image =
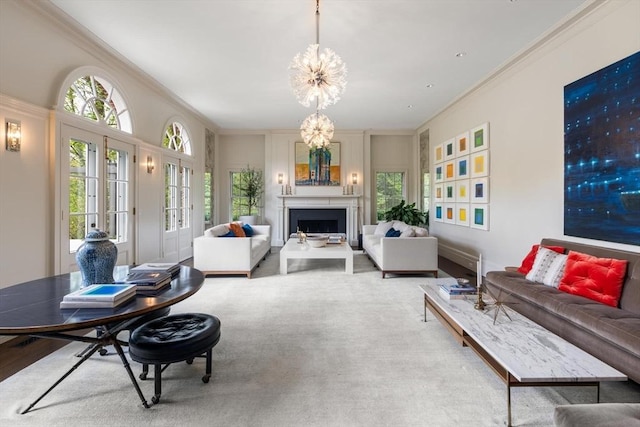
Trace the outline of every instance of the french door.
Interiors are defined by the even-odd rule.
[[[192,215],[193,206],[192,201],[191,186],[193,174],[193,169],[190,163],[177,158],[165,157],[163,168],[165,184],[164,211],[164,240],[163,244],[164,252],[164,260],[179,262],[191,257],[193,253],[192,240],[193,242]]]
[[[60,272],[78,271],[75,255],[87,232],[95,228],[105,231],[118,250],[117,265],[132,264],[134,260],[133,229],[134,225],[133,214],[133,168],[134,148],[131,144],[67,125],[62,125],[61,203]]]

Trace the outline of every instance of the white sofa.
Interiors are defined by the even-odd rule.
[[[399,221],[381,222],[376,225],[363,225],[362,245],[365,252],[381,272],[384,279],[387,273],[404,273],[431,273],[437,277],[438,271],[438,243],[437,238],[428,236],[427,230],[422,228],[409,226]],[[402,232],[401,237],[385,237],[386,230],[393,228]]]
[[[205,231],[205,235],[194,238],[194,267],[206,275],[223,274],[227,275],[236,274],[242,274],[250,278],[253,271],[271,250],[271,225],[251,225],[254,232],[253,237],[221,237],[220,232],[213,232],[217,229],[222,229],[222,224]]]

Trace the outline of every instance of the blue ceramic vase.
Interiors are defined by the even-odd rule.
[[[107,233],[98,229],[94,229],[87,234],[83,243],[76,253],[76,261],[80,269],[82,276],[82,285],[85,286],[98,283],[114,283],[113,272],[117,259],[117,248],[114,243],[109,240]]]

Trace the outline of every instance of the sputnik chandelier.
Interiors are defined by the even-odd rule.
[[[346,88],[346,77],[347,71],[346,66],[335,52],[327,48],[321,50],[319,43],[319,0],[316,0],[316,43],[309,46],[304,53],[298,53],[293,59],[289,68],[294,71],[290,79],[291,86],[296,97],[303,106],[309,107],[315,99],[316,107],[316,112],[307,117],[301,125],[301,134],[305,143],[311,147],[322,148],[328,146],[335,130],[333,124],[326,115],[320,114],[319,110],[336,103]]]
[[[331,120],[327,116],[316,111],[306,118],[300,127],[303,140],[310,148],[323,148],[330,145],[334,132],[334,126]]]

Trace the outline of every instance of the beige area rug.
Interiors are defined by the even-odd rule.
[[[357,254],[354,264],[355,274],[345,275],[343,261],[298,260],[290,265],[290,275],[278,275],[278,254],[272,254],[258,269],[252,280],[241,277],[211,277],[197,294],[175,306],[171,312],[205,312],[220,317],[223,337],[214,349],[214,370],[210,383],[203,384],[204,359],[171,365],[163,375],[163,393],[161,403],[144,410],[116,354],[92,357],[26,415],[19,414],[77,360],[74,355],[84,344],[73,343],[0,383],[0,426],[15,426],[345,426],[500,426],[506,424],[506,385],[469,349],[460,347],[432,314],[423,322],[423,294],[417,286],[424,283],[424,277],[390,276],[383,280],[366,257]],[[519,426],[551,426],[555,405],[595,402],[594,387],[519,388],[512,391],[513,423]],[[632,383],[604,383],[601,388],[601,402],[640,402],[640,387]],[[148,401],[153,393],[153,381],[140,382]],[[137,375],[141,365],[131,363]]]

